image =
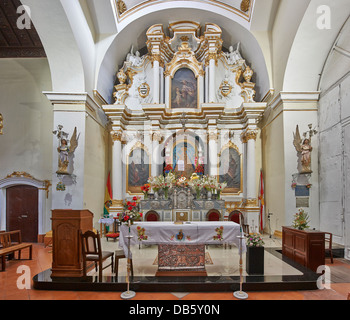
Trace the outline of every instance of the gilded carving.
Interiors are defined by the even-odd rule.
[[[3,117],[1,113],[0,114],[0,135],[4,134],[3,133]]]
[[[242,0],[241,5],[241,9],[243,12],[247,12],[249,10],[250,6],[250,0]]]
[[[255,130],[247,129],[246,131],[242,132],[241,137],[241,139],[243,143],[247,143],[250,140],[256,140],[258,132]]]
[[[143,83],[138,87],[138,91],[141,98],[146,98],[149,94],[150,90],[150,86],[148,85],[149,84],[145,82]]]
[[[117,8],[119,15],[123,14],[127,9],[126,4],[123,2],[125,1],[119,0],[117,2]]]
[[[113,142],[116,141],[122,141],[123,136],[123,132],[120,130],[118,131],[113,131],[112,130],[111,135]]]

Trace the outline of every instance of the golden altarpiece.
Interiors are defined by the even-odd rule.
[[[259,144],[260,136],[258,124],[266,107],[265,103],[254,102],[255,91],[252,79],[254,72],[242,56],[239,44],[223,43],[221,28],[215,24],[208,23],[204,26],[191,21],[181,21],[170,24],[165,31],[162,24],[152,25],[146,32],[147,40],[145,47],[138,51],[131,48],[117,74],[117,82],[113,95],[116,102],[112,105],[105,105],[104,109],[111,122],[112,185],[113,197],[111,213],[116,213],[122,211],[122,201],[137,195],[143,196],[140,188],[148,182],[150,177],[156,177],[164,174],[164,168],[170,165],[176,177],[185,177],[187,182],[200,164],[206,176],[226,185],[220,196],[220,200],[213,194],[202,192],[198,200],[188,188],[173,188],[168,199],[160,192],[156,192],[146,201],[142,201],[143,218],[147,220],[147,214],[152,211],[160,220],[167,221],[181,220],[206,221],[211,211],[217,211],[220,220],[227,219],[230,213],[237,210],[243,213],[249,224],[258,225],[259,214],[258,199],[258,179],[261,166],[261,157]]]

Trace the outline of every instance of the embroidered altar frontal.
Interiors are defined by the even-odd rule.
[[[171,271],[175,270],[182,271],[205,271],[205,245],[174,245],[160,244],[158,247],[158,271]]]

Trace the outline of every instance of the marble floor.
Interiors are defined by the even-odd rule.
[[[239,265],[239,249],[235,246],[221,246],[211,245],[206,247],[206,253],[208,253],[212,263],[206,263],[206,269],[208,276],[240,276]],[[157,260],[158,249],[157,245],[149,246],[142,245],[141,247],[137,246],[131,246],[133,261],[134,275],[139,276],[154,276],[157,270],[156,260]],[[301,275],[303,274],[299,271],[267,251],[265,251],[264,263],[265,275]],[[281,239],[264,236],[265,248],[279,248],[283,245]],[[114,251],[119,248],[117,240],[116,242],[102,238],[102,244],[103,250],[110,251]],[[126,275],[126,259],[120,259],[119,268],[119,275]],[[245,259],[243,259],[243,275],[246,275],[245,269]],[[104,270],[104,274],[111,274],[111,270],[107,268]],[[90,271],[90,275],[94,274],[94,271]]]
[[[64,290],[37,290],[33,289],[33,280],[29,289],[19,289],[18,284],[19,276],[18,267],[23,266],[29,267],[31,280],[35,275],[51,268],[52,262],[52,252],[50,247],[45,248],[43,244],[34,244],[33,249],[33,260],[13,260],[7,262],[7,267],[5,272],[0,272],[0,300],[105,300],[121,300],[121,292],[105,291],[106,292],[86,291]],[[328,258],[325,260],[330,269],[331,277],[331,285],[323,290],[306,290],[272,291],[267,292],[257,291],[252,291],[248,292],[248,300],[347,300],[350,292],[350,262],[341,258],[335,258],[333,265]],[[237,300],[231,292],[146,292],[138,291],[133,299],[138,301],[145,300],[153,300],[157,301],[164,300],[182,301],[195,300],[210,300],[212,301]],[[277,247],[281,245],[280,239],[272,239],[266,238],[266,246]],[[210,253],[213,253],[213,264],[216,260],[216,255],[224,250],[220,248],[215,252],[216,248],[209,248]],[[110,241],[105,243],[105,248],[114,248],[116,243]],[[140,254],[145,254],[149,251],[142,247]],[[26,252],[22,252],[22,258],[26,259]],[[153,256],[148,259],[153,264]],[[233,254],[234,250],[232,247],[232,252],[229,254]]]

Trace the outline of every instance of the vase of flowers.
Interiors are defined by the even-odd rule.
[[[141,188],[142,193],[144,194],[144,198],[145,200],[148,199],[148,195],[150,188],[150,184],[146,183],[148,184],[143,185]]]
[[[120,222],[125,224],[127,225],[131,224],[131,225],[135,222],[133,221],[141,220],[142,216],[143,216],[142,212],[139,211],[139,203],[141,198],[136,196],[134,196],[131,201],[127,200],[124,201],[123,206],[123,211],[122,213],[117,215],[118,218]]]
[[[309,227],[309,217],[307,213],[302,209],[300,208],[298,212],[294,216],[293,224],[293,228],[300,230],[308,229]]]
[[[203,183],[202,179],[197,173],[193,173],[191,176],[189,183],[189,185],[194,192],[195,190],[196,195],[196,199],[199,200],[201,196],[201,192],[203,188]]]
[[[264,273],[264,244],[265,244],[260,234],[256,233],[248,236],[246,243],[247,244],[246,261],[246,270],[248,274],[253,275],[263,275]]]

